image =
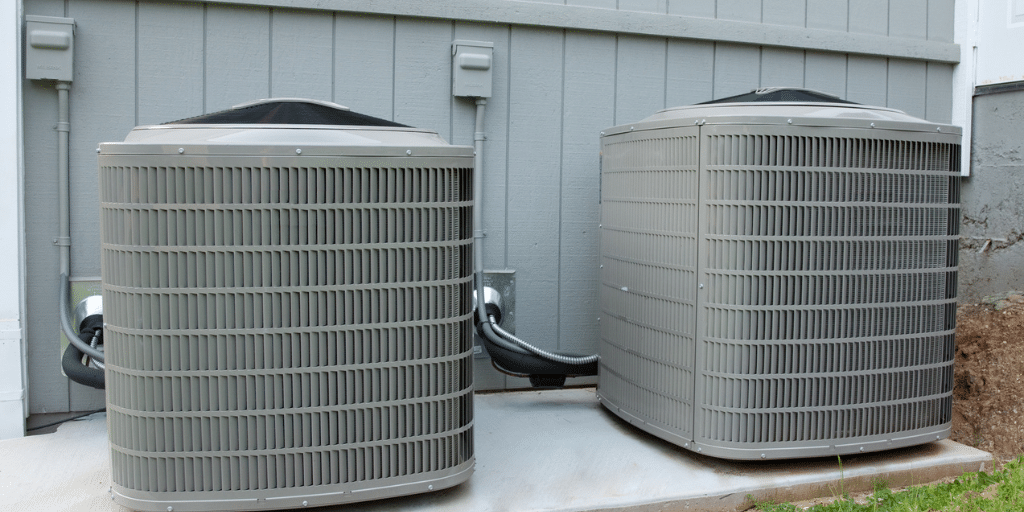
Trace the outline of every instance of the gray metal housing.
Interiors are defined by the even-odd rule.
[[[434,132],[405,128],[260,125],[256,126],[172,125],[135,128],[123,143],[101,144],[99,159],[103,292],[106,326],[106,380],[114,498],[131,509],[159,511],[277,509],[354,502],[436,490],[466,481],[473,469],[471,258],[472,147],[450,146]]]
[[[780,103],[734,103],[666,109],[640,122],[605,130],[602,140],[601,323],[599,398],[611,411],[652,434],[703,454],[732,459],[794,458],[865,452],[924,443],[949,436],[951,424],[959,219],[959,128],[926,122],[895,110],[855,105]]]

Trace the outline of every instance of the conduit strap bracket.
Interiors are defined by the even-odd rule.
[[[66,247],[71,247],[71,237],[57,237],[53,239],[53,244],[57,246]]]
[[[473,237],[476,239],[480,239],[485,238],[486,234],[483,230],[479,229],[475,229],[473,232]]]

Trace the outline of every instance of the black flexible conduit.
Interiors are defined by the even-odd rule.
[[[77,383],[97,389],[105,389],[104,370],[85,365],[82,361],[84,354],[74,343],[69,343],[62,356],[62,367],[68,378]],[[94,315],[83,320],[79,334],[74,338],[92,348],[93,340],[98,344],[102,343],[103,329],[103,323],[101,315]]]

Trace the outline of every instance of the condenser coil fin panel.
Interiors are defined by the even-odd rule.
[[[947,438],[951,424],[959,219],[959,133],[952,127],[928,125],[914,132],[865,123],[860,129],[798,126],[790,119],[753,119],[747,126],[737,122],[732,110],[728,124],[703,117],[698,127],[699,161],[679,159],[674,172],[692,185],[681,193],[664,184],[628,184],[608,178],[632,172],[657,156],[633,157],[620,153],[630,140],[656,140],[673,128],[638,125],[611,130],[604,140],[602,195],[602,366],[598,394],[607,407],[644,429],[703,454],[738,459],[805,457],[874,451]],[[635,238],[630,249],[645,270],[629,273],[618,260],[621,225],[639,233],[667,234],[696,214],[683,243],[660,247]],[[665,348],[654,348],[644,329],[684,334]],[[653,210],[652,204],[693,205],[698,211],[679,214]],[[669,268],[692,273],[679,282],[657,273]],[[656,191],[652,196],[621,199],[633,190]],[[663,396],[687,405],[680,413],[665,407],[672,403]],[[645,205],[629,209],[620,203],[630,201]],[[670,162],[649,164],[673,169]]]
[[[687,128],[627,134],[605,146],[601,193],[602,209],[602,274],[601,301],[602,307],[600,357],[601,397],[605,404],[615,408],[626,417],[643,417],[653,426],[673,435],[691,437],[693,409],[694,333],[695,328],[698,218],[698,132],[696,128]]]
[[[279,155],[194,156],[190,153],[231,153],[230,148],[183,146],[182,152],[141,150],[120,144],[105,145],[100,160],[103,289],[106,317],[107,393],[114,496],[123,504],[136,510],[252,510],[326,505],[425,492],[458,484],[470,476],[474,462],[472,422],[472,151],[464,147],[447,156],[417,157],[395,149],[398,158],[355,159],[344,156],[345,148],[318,148],[338,155],[298,156],[293,147],[271,149]]]

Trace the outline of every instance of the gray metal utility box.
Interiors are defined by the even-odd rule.
[[[868,107],[805,91],[762,90],[729,102],[667,109],[640,122],[607,129],[602,136],[601,325],[599,399],[610,410],[644,430],[696,452],[729,459],[795,458],[866,452],[924,443],[949,436],[951,426],[959,222],[960,128],[923,121],[891,109]]]
[[[473,469],[471,258],[473,148],[449,145],[436,134],[357,114],[334,104],[276,99],[173,124],[135,128],[123,143],[101,144],[99,157],[103,292],[106,327],[106,382],[114,498],[131,509],[158,511],[250,510],[312,507],[439,490],[466,481]]]

